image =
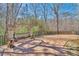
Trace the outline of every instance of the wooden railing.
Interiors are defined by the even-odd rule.
[[[20,39],[24,39],[30,36],[30,34],[28,33],[17,33],[19,34],[15,34],[13,37],[15,40]],[[5,40],[4,35],[0,35],[0,46],[5,44],[6,42],[6,38]]]
[[[16,35],[16,32],[14,36],[16,40],[17,39],[22,39],[26,38],[30,36],[30,33],[17,33]]]

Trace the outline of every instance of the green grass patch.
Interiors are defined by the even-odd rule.
[[[39,27],[38,26],[34,26],[32,29],[32,32],[35,33],[39,31]]]
[[[5,45],[7,42],[3,39],[0,38],[0,45]]]
[[[4,34],[4,30],[1,26],[0,28],[0,35],[3,35]]]
[[[18,30],[17,29],[16,33],[24,33],[28,32],[28,29],[24,26],[22,27]]]

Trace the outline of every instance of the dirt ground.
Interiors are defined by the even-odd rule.
[[[79,42],[78,38],[79,40],[79,35],[47,35],[43,36],[39,38],[37,38],[39,37],[35,38],[35,40],[27,38],[28,39],[24,39],[17,41],[19,42],[15,42],[15,46],[26,48],[25,51],[27,48],[31,48],[27,51],[38,52],[40,52],[38,53],[42,52],[42,54],[20,54],[24,56],[25,55],[31,55],[29,56],[34,55],[40,55],[38,56],[45,55],[65,55],[63,54],[64,52],[62,48],[64,48],[64,44],[65,45],[67,41],[75,41],[73,42],[74,44],[75,42],[79,47],[79,44],[76,43],[78,43],[79,43]],[[10,49],[5,49],[6,53],[7,51],[10,52],[14,52],[14,50]],[[16,49],[18,53],[21,52],[19,49]],[[9,55],[14,55],[18,56],[18,54],[11,54]],[[3,47],[3,48],[7,46],[5,45],[1,47]],[[72,44],[70,43],[72,42],[68,43],[68,45]],[[48,54],[48,53],[52,53],[53,54]],[[71,45],[74,46],[76,45]],[[67,55],[69,54],[64,54]],[[31,49],[31,50],[30,51],[30,49]],[[65,51],[65,53],[66,53],[66,52]],[[6,55],[6,54],[5,53],[5,55]],[[8,54],[7,53],[7,55],[8,55]]]
[[[75,40],[76,41],[77,40],[78,42],[79,36],[79,35],[47,35],[43,36],[43,39],[41,39],[48,43],[51,44],[56,44],[57,46],[61,46],[66,45],[64,44],[68,41]]]

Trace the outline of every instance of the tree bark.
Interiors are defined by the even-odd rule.
[[[5,36],[7,41],[13,39],[13,34],[14,32],[13,27],[14,23],[13,12],[13,4],[12,3],[8,3],[7,6],[7,10],[6,23],[6,27]]]

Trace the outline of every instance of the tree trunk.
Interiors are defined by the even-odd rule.
[[[8,3],[7,6],[7,11],[6,22],[6,26],[5,37],[7,41],[13,39],[13,34],[14,32],[13,27],[14,23],[13,14],[13,4],[12,3]]]
[[[57,34],[59,34],[59,19],[58,14],[56,15],[57,21]]]

